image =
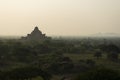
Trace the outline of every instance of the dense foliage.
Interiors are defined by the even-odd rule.
[[[92,69],[92,70],[81,74],[76,78],[73,80],[120,80],[120,73],[117,71],[109,69],[103,68],[98,68],[96,69]]]
[[[109,38],[105,39],[101,38],[83,38],[79,39],[56,39],[40,41],[32,41],[12,40],[1,40],[0,43],[0,71],[1,71],[0,75],[0,79],[5,80],[9,79],[8,78],[12,80],[18,80],[14,78],[16,77],[23,78],[25,79],[18,79],[21,80],[35,78],[35,77],[40,76],[46,80],[51,78],[51,75],[63,75],[71,75],[71,74],[73,75],[69,77],[73,77],[74,75],[82,73],[90,70],[98,66],[102,66],[109,67],[112,69],[114,69],[119,70],[120,68],[118,67],[120,64],[119,57],[120,49],[120,45],[119,38]],[[98,74],[95,73],[96,75],[92,75],[92,76],[96,76]],[[12,75],[10,75],[8,77],[8,73]],[[90,76],[86,74],[85,74],[85,76]],[[114,64],[117,65],[117,66],[112,65]],[[27,78],[25,77],[30,76]],[[106,64],[109,63],[108,65]],[[114,70],[113,73],[114,75]],[[103,73],[105,72],[100,72]],[[4,77],[7,76],[6,78]],[[100,80],[102,79],[97,79]]]

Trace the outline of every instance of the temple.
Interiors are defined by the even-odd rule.
[[[30,33],[32,34],[27,34],[27,36],[25,37],[20,38],[23,40],[42,40],[50,38],[48,37],[39,30],[37,26],[36,26],[32,32]]]

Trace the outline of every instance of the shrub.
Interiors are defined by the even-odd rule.
[[[92,70],[79,75],[80,76],[76,76],[78,77],[73,80],[120,80],[120,76],[119,72],[114,70],[103,68],[98,68],[93,70]]]

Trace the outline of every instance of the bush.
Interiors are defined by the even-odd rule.
[[[112,61],[118,61],[119,55],[120,54],[112,52],[108,54],[107,53],[107,58]]]
[[[51,75],[44,71],[39,68],[35,67],[24,67],[22,68],[18,68],[8,71],[4,71],[0,72],[0,80],[29,80],[27,79],[31,80],[31,79],[39,76],[43,78],[45,80],[50,80],[51,76]]]
[[[120,76],[119,72],[114,70],[103,68],[98,68],[93,70],[92,70],[79,75],[80,76],[76,76],[78,77],[73,80],[120,80]]]
[[[96,51],[94,55],[94,57],[96,57],[98,59],[102,57],[102,53],[100,51]]]

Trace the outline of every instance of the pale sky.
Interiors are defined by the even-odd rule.
[[[26,35],[31,32],[34,28],[36,26],[38,26],[40,30],[48,35],[61,35],[76,36],[93,34],[101,32],[102,33],[120,33],[120,0],[0,0],[0,35]]]

